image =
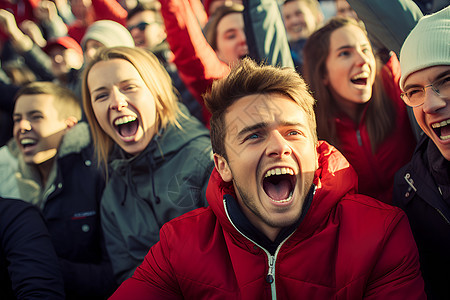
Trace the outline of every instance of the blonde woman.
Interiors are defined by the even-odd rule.
[[[92,130],[93,138],[99,160],[107,172],[107,184],[102,198],[101,209],[102,224],[105,234],[107,249],[111,259],[117,284],[131,276],[152,245],[159,241],[159,230],[164,223],[186,212],[206,205],[205,190],[213,166],[209,133],[203,125],[189,114],[186,108],[178,102],[169,76],[153,54],[141,49],[123,47],[105,48],[87,67],[83,82],[83,102],[86,115]]]

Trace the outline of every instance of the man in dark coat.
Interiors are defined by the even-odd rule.
[[[450,46],[448,37],[450,33],[450,5],[448,7],[434,14],[421,18],[403,44],[400,55],[402,74],[400,86],[404,92],[402,97],[406,104],[413,107],[414,116],[424,133],[422,138],[417,147],[410,163],[398,171],[395,181],[393,203],[401,208],[407,213],[419,251],[421,267],[428,299],[450,299],[450,192]]]

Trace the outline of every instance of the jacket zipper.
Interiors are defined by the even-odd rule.
[[[356,135],[359,146],[362,146],[362,141],[360,131],[358,128],[356,131]]]
[[[443,218],[447,223],[448,224],[450,225],[450,222],[449,221],[444,215],[438,208],[435,208],[435,209]]]
[[[223,199],[224,207],[227,217],[230,222],[233,226],[238,232],[240,234],[248,240],[253,243],[257,246],[264,251],[267,256],[268,260],[268,273],[266,276],[266,282],[270,284],[271,285],[271,289],[272,299],[275,300],[277,299],[276,293],[275,276],[275,265],[277,256],[282,246],[289,238],[293,233],[292,233],[281,242],[277,248],[274,255],[272,255],[264,248],[241,232],[235,225],[232,221],[228,213],[228,211],[226,207],[226,201],[227,200]]]

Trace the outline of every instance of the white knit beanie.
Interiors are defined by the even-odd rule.
[[[95,22],[89,26],[86,32],[81,41],[81,46],[85,52],[86,42],[91,39],[95,40],[101,43],[106,47],[114,47],[119,46],[134,47],[135,45],[134,41],[129,31],[125,27],[118,23],[114,21],[110,20],[101,20]]]
[[[409,75],[417,71],[428,67],[442,65],[450,65],[450,6],[447,7],[433,14],[422,17],[410,33],[403,44],[400,53],[400,62],[402,73],[400,81],[400,88],[403,88],[405,80]]]

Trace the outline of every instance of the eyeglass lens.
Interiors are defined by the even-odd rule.
[[[409,90],[402,94],[403,98],[408,105],[413,106],[418,106],[424,103],[425,95],[425,89],[429,88],[439,96],[444,97],[450,97],[450,75],[440,79],[431,84],[421,88],[413,88]]]

